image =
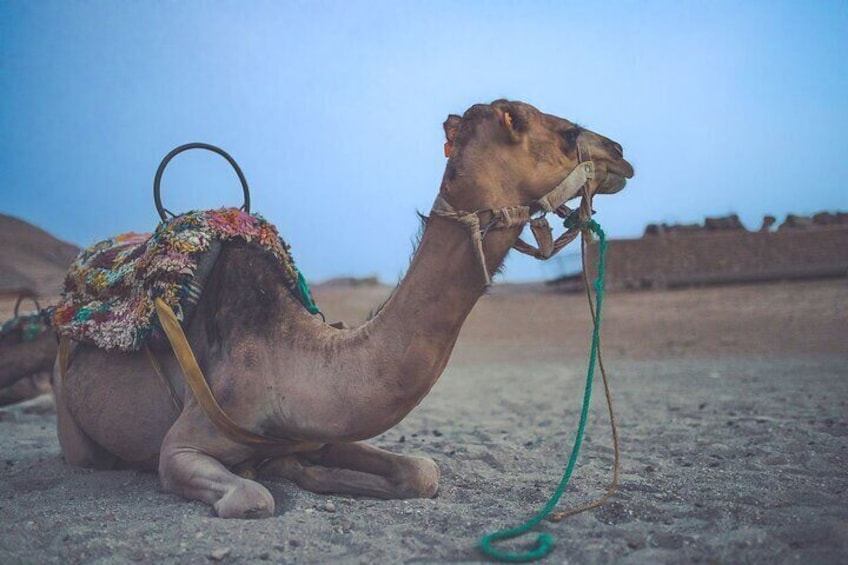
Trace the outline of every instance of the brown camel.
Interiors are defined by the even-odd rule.
[[[247,445],[230,440],[215,427],[185,384],[173,354],[157,354],[164,372],[185,404],[179,411],[143,353],[108,352],[80,344],[72,349],[65,378],[55,377],[59,439],[65,459],[70,464],[102,468],[127,467],[157,469],[164,490],[211,504],[220,517],[250,518],[272,516],[275,502],[268,490],[243,470],[253,468],[260,476],[285,477],[307,490],[389,498],[433,497],[438,489],[439,471],[432,459],[393,454],[362,442],[395,426],[423,399],[444,370],[464,320],[487,286],[487,274],[495,272],[519,236],[521,225],[486,231],[479,248],[466,224],[433,211],[406,275],[377,315],[356,329],[334,329],[308,313],[281,281],[274,258],[247,243],[225,242],[185,333],[211,389],[224,411],[244,429],[289,440],[273,446]],[[583,160],[592,159],[596,171],[584,189],[593,193],[612,193],[622,189],[634,170],[623,158],[620,144],[521,102],[498,101],[471,107],[462,117],[452,115],[445,124],[449,159],[439,193],[455,210],[494,210],[533,203],[557,186]],[[563,198],[577,196],[578,186]],[[486,220],[491,212],[477,214]]]
[[[57,342],[54,333],[48,329],[42,319],[34,314],[40,314],[39,304],[32,293],[25,293],[19,297],[15,305],[15,318],[4,324],[4,331],[0,333],[0,406],[17,402],[31,398],[50,390],[50,374],[57,352]],[[19,316],[19,307],[24,299],[30,299],[36,304],[37,312]],[[30,319],[33,326],[29,328],[22,328],[20,323]]]
[[[0,344],[0,406],[22,401],[50,391],[50,373],[57,353],[57,343],[55,335],[51,332],[47,332],[28,342],[11,344],[6,343]]]

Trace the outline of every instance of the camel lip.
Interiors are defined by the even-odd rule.
[[[633,178],[634,174],[634,168],[629,162],[623,159],[610,162],[607,166],[608,172],[614,175],[622,177],[625,179]]]
[[[618,187],[609,193],[616,193],[624,189],[627,183],[627,178],[625,177],[619,177],[618,182],[616,185]],[[631,176],[632,178],[632,173]]]
[[[614,194],[619,192],[627,185],[627,179],[622,175],[614,173],[610,171],[606,178],[598,189],[598,194]]]

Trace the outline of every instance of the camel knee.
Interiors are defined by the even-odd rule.
[[[440,474],[439,468],[433,460],[425,457],[415,457],[403,462],[396,472],[395,481],[397,492],[399,498],[431,498],[435,496],[438,490]]]

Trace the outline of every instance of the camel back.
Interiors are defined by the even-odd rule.
[[[257,214],[251,214],[235,208],[224,208],[217,210],[190,212],[161,222],[153,234],[130,233],[100,242],[82,251],[69,269],[64,282],[62,297],[52,313],[51,323],[60,336],[109,350],[136,351],[147,345],[168,345],[155,312],[154,299],[160,298],[173,309],[180,321],[187,324],[199,299],[206,278],[212,270],[222,241],[241,240],[256,245],[274,256],[281,268],[281,276],[286,285],[310,312],[317,312],[309,291],[289,252],[290,248],[279,235],[276,227]]]

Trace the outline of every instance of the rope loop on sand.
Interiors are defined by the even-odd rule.
[[[580,419],[574,444],[566,467],[560,482],[551,498],[539,512],[521,525],[486,535],[480,541],[480,550],[488,557],[501,562],[517,563],[534,561],[544,558],[553,550],[555,543],[553,536],[547,532],[538,533],[533,548],[523,552],[514,552],[502,551],[493,546],[495,542],[516,538],[529,533],[533,528],[550,515],[562,496],[573,472],[582,442],[590,404],[595,365],[599,355],[599,348],[602,302],[603,302],[607,243],[604,231],[596,221],[590,219],[580,225],[583,230],[596,234],[599,239],[598,275],[594,285],[596,291],[592,338],[586,382]]]

